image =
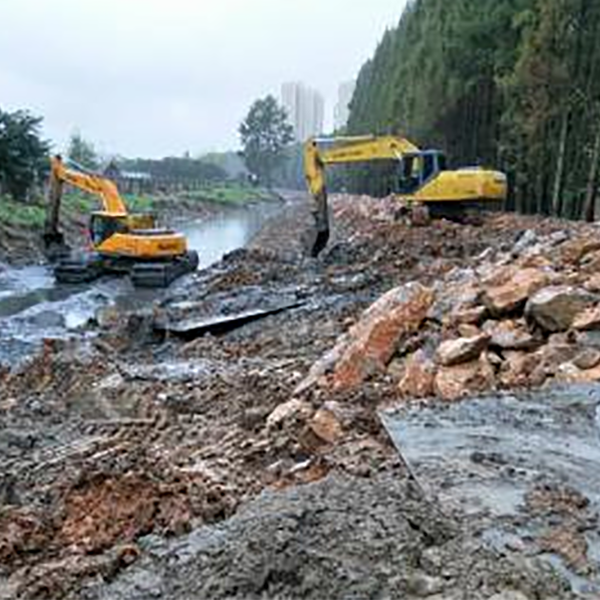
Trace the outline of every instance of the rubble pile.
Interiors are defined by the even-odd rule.
[[[162,303],[135,314],[104,311],[88,327],[96,336],[69,343],[48,341],[42,353],[17,370],[0,373],[0,598],[148,598],[152,590],[133,595],[135,585],[163,578],[155,587],[167,598],[205,597],[278,598],[304,585],[302,597],[317,598],[323,588],[331,598],[347,597],[361,588],[353,564],[363,559],[349,541],[358,526],[327,512],[327,506],[343,505],[340,514],[369,514],[371,498],[387,517],[401,514],[408,499],[420,506],[418,515],[380,533],[370,520],[364,534],[377,567],[362,596],[390,591],[390,597],[424,597],[419,589],[450,590],[443,597],[463,597],[458,590],[478,589],[468,561],[455,559],[448,573],[427,563],[427,551],[451,543],[447,556],[478,552],[482,587],[472,598],[487,598],[511,589],[517,598],[569,598],[558,580],[548,579],[543,567],[514,557],[499,562],[475,543],[467,525],[446,517],[432,541],[428,528],[435,509],[406,484],[408,470],[384,431],[377,411],[401,398],[434,397],[453,401],[466,394],[559,381],[585,381],[600,378],[600,296],[600,249],[591,226],[510,215],[489,215],[481,226],[435,221],[425,227],[408,224],[391,201],[337,196],[331,201],[336,227],[330,248],[317,260],[300,257],[301,242],[280,225],[302,220],[298,206],[272,222],[248,249],[234,252],[215,265],[176,284]],[[174,585],[151,548],[221,531],[233,531],[220,550],[187,553],[194,578],[179,574],[189,584]],[[324,539],[333,531],[339,546],[317,543],[324,561],[314,558],[295,576],[298,557],[312,549],[296,551],[299,533],[284,520],[290,546],[278,547],[276,535],[290,500],[300,516],[288,517]],[[290,307],[227,331],[178,337],[175,325],[283,305]],[[406,563],[421,565],[412,578],[397,572]],[[387,505],[383,498],[395,485],[402,488]],[[262,504],[265,489],[276,499]],[[257,565],[244,558],[252,548]],[[345,585],[336,585],[343,570]]]
[[[600,299],[595,265],[600,266],[599,244],[594,230],[575,237],[562,230],[545,237],[527,229],[508,250],[490,248],[470,261],[469,266],[452,268],[438,281],[424,287],[419,283],[404,284],[386,293],[363,313],[358,320],[312,368],[308,376],[296,389],[301,392],[316,383],[328,389],[353,388],[375,375],[388,375],[396,380],[400,396],[408,398],[436,397],[449,400],[494,390],[536,387],[555,382],[596,382],[600,376]]]

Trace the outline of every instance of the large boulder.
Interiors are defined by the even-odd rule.
[[[407,358],[404,376],[399,384],[399,392],[401,396],[408,398],[426,398],[434,395],[434,387],[436,367],[433,361],[428,358],[424,351],[420,350]]]
[[[493,276],[482,283],[483,289],[481,300],[493,315],[499,317],[513,312],[524,306],[530,296],[548,284],[550,275],[546,272],[536,268],[530,268],[520,269],[512,266],[502,268]]]
[[[556,332],[567,331],[572,325],[575,319],[580,313],[594,304],[599,298],[583,289],[572,286],[552,286],[543,289],[534,294],[527,303],[525,313],[527,318],[538,325],[547,332]]]
[[[340,339],[330,356],[339,357],[333,370],[333,384],[335,388],[342,389],[353,388],[375,373],[383,372],[395,353],[397,346],[417,331],[425,319],[434,299],[434,291],[417,283],[409,283],[392,290],[380,298],[364,313],[359,321],[347,334]]]
[[[487,334],[481,334],[473,337],[448,340],[442,343],[439,347],[436,354],[437,361],[444,366],[451,366],[469,362],[478,358],[488,345],[490,338]]]
[[[441,367],[438,372],[435,379],[435,395],[449,402],[460,398],[477,394],[493,389],[495,382],[494,370],[490,363],[485,355],[476,360],[463,364],[447,367]]]

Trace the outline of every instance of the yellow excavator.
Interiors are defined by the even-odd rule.
[[[142,287],[166,287],[179,276],[197,269],[199,260],[197,252],[188,250],[185,235],[170,230],[157,228],[154,214],[130,214],[113,181],[72,162],[66,163],[59,155],[51,158],[51,170],[49,188],[49,198],[43,238],[48,256],[55,260],[54,273],[57,280],[62,283],[77,283],[88,282],[108,273],[128,273],[134,285]],[[88,231],[90,242],[89,251],[71,254],[59,226],[60,209],[65,183],[96,196],[100,201],[101,209],[91,214]]]
[[[441,216],[449,218],[459,218],[472,212],[487,208],[499,208],[506,198],[508,189],[506,175],[500,172],[476,167],[448,171],[445,154],[437,150],[421,150],[407,139],[396,136],[376,136],[368,135],[355,137],[313,138],[307,141],[304,148],[304,165],[305,175],[312,202],[311,211],[315,220],[316,236],[311,249],[313,256],[317,256],[325,247],[329,238],[329,221],[325,171],[328,165],[356,163],[369,163],[375,161],[398,161],[398,174],[395,189],[390,190],[398,200],[410,205],[419,204],[426,206],[432,217]]]

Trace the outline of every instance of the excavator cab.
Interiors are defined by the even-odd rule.
[[[397,193],[402,194],[411,194],[419,190],[422,186],[435,177],[442,171],[447,170],[447,159],[443,152],[436,150],[428,150],[404,155],[400,160],[399,177]]]
[[[100,212],[95,212],[91,214],[89,230],[90,236],[94,247],[98,247],[110,237],[117,233],[128,233],[127,216],[119,217]]]

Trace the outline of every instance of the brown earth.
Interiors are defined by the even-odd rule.
[[[417,228],[398,220],[392,202],[338,197],[334,202],[336,230],[332,244],[318,261],[301,258],[304,209],[295,206],[270,224],[249,249],[233,252],[218,264],[174,287],[168,300],[140,315],[117,314],[89,327],[98,337],[74,343],[52,342],[24,368],[0,375],[0,598],[368,598],[570,598],[563,582],[543,565],[517,552],[501,558],[474,536],[467,519],[444,516],[435,500],[423,498],[378,419],[379,408],[434,391],[447,400],[480,390],[542,383],[557,377],[587,344],[576,331],[547,332],[526,307],[530,297],[546,284],[586,287],[593,276],[580,268],[596,230],[591,226],[512,215],[489,215],[480,227],[439,221]],[[301,305],[229,332],[186,340],[165,332],[169,324],[292,301]],[[441,343],[461,339],[460,325],[487,332],[475,349],[443,366],[435,359]],[[181,554],[187,557],[173,573],[164,565]],[[543,542],[552,549],[567,535],[562,531]],[[574,542],[568,559],[577,562],[579,549]],[[524,364],[533,356],[537,374],[529,372]],[[533,240],[520,250],[524,236]]]

